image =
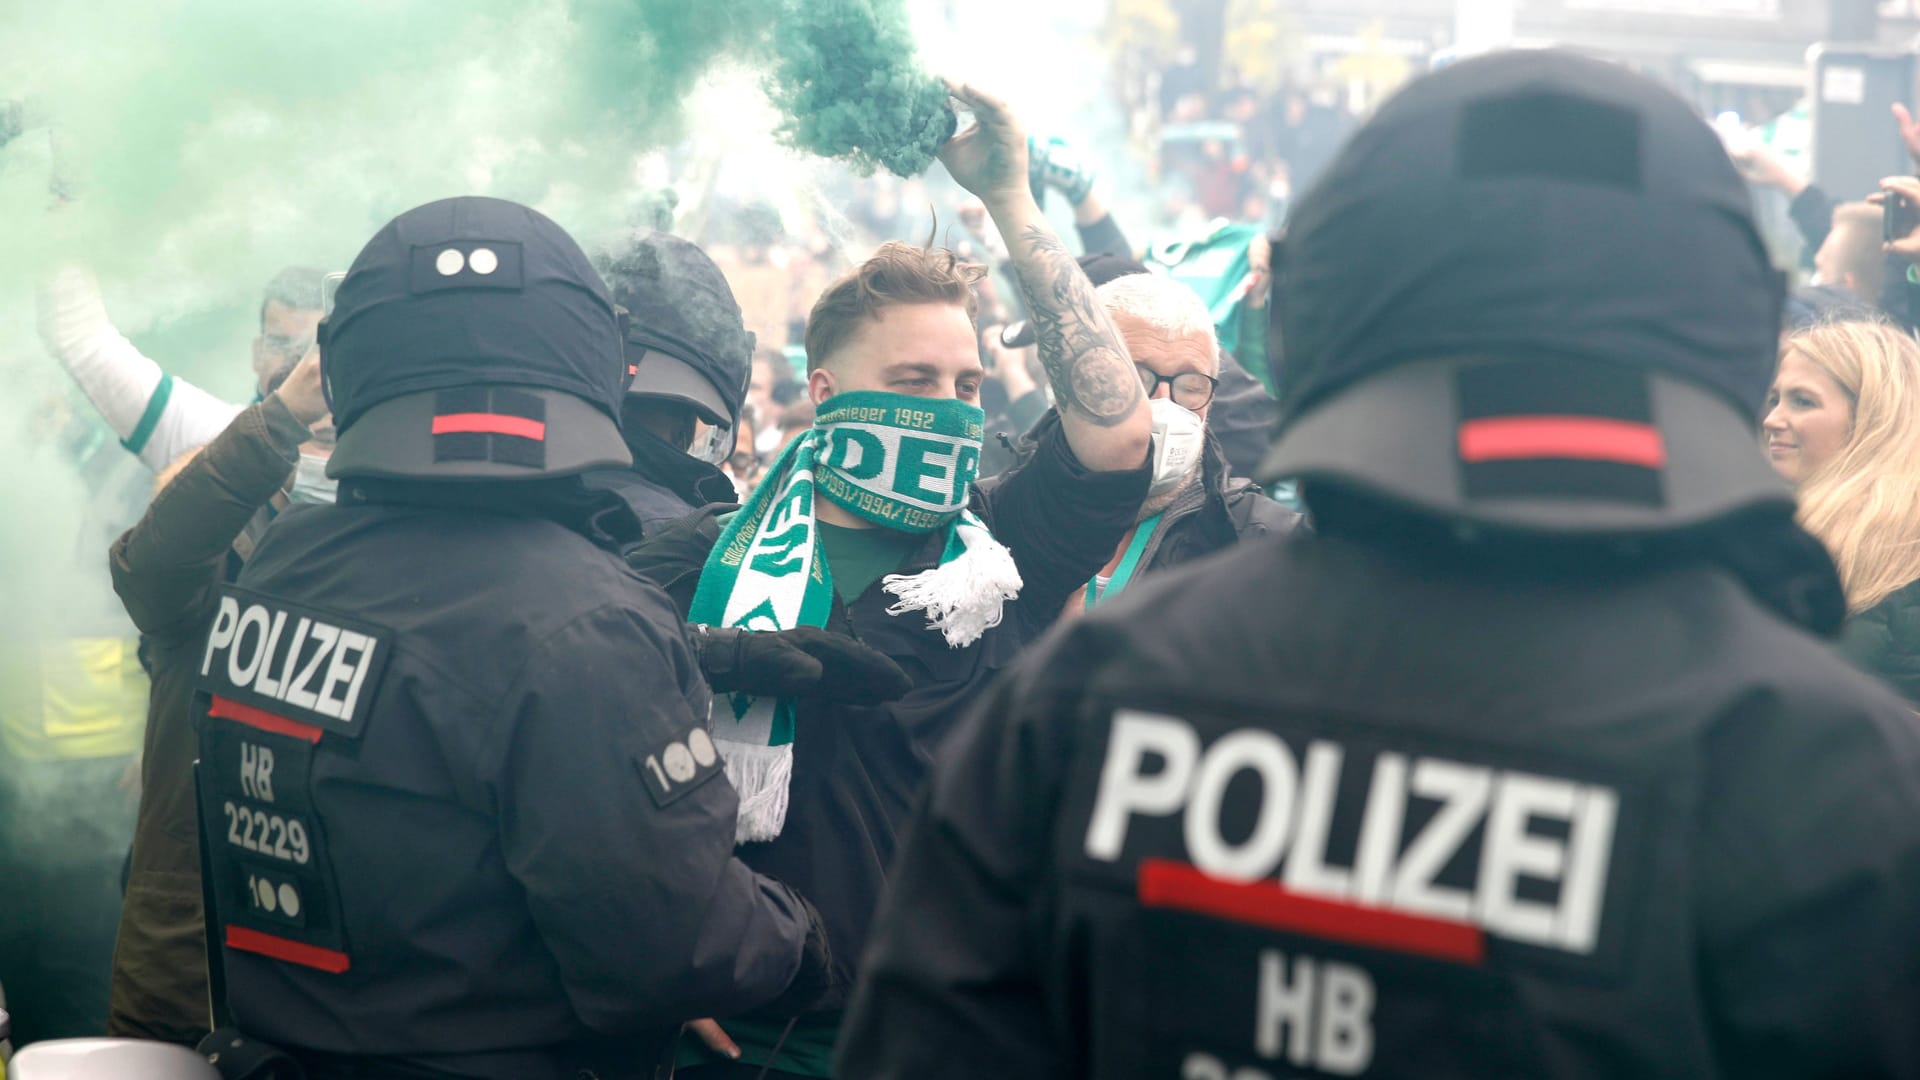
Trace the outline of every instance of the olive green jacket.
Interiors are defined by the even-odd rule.
[[[195,665],[232,555],[249,549],[248,525],[285,485],[309,432],[275,397],[244,410],[152,500],[142,520],[114,543],[109,554],[113,583],[132,620],[148,640],[152,682],[142,764],[142,786],[128,884],[114,953],[108,1033],[194,1044],[211,1029],[192,765],[198,754],[193,708]]]

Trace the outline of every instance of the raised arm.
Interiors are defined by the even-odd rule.
[[[142,519],[113,544],[108,558],[114,585],[135,625],[147,635],[167,640],[204,631],[227,551],[255,514],[285,483],[298,460],[300,446],[311,437],[311,427],[326,417],[327,409],[320,386],[318,351],[310,353],[275,393],[244,411],[152,499]]]
[[[242,406],[224,402],[185,380],[177,379],[139,351],[111,322],[92,275],[80,267],[64,267],[43,283],[38,296],[40,334],[48,350],[64,367],[129,450],[157,472],[187,451],[209,443],[240,413]]]
[[[1097,472],[1137,469],[1146,459],[1150,446],[1151,420],[1141,383],[1121,337],[1097,299],[1093,287],[1034,200],[1029,186],[1025,134],[1004,103],[970,86],[954,86],[953,95],[973,113],[977,123],[956,135],[941,151],[941,159],[958,182],[983,201],[1003,237],[1032,316],[1039,356],[1053,390],[1069,444],[1082,465]]]

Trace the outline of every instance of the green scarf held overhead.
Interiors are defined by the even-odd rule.
[[[1022,583],[1010,553],[966,507],[979,460],[985,416],[978,407],[953,399],[933,399],[873,391],[839,394],[820,404],[814,427],[788,446],[720,536],[702,572],[689,617],[697,624],[766,632],[826,624],[834,595],[830,568],[821,551],[814,498],[819,495],[878,526],[914,533],[947,531],[940,565],[917,575],[886,575],[881,584],[898,599],[888,614],[924,611],[952,648],[966,648],[1001,620],[1004,603],[1016,597]],[[784,827],[796,729],[794,702],[734,694],[716,705],[712,732],[740,801],[736,842],[772,840]]]

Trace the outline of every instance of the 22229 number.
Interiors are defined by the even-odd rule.
[[[246,850],[303,865],[310,861],[311,851],[306,828],[301,821],[259,811],[227,801],[223,807],[228,823],[227,841]]]

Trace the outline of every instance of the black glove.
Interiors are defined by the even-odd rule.
[[[911,689],[911,679],[887,656],[846,636],[807,626],[783,631],[753,632],[738,629],[695,626],[695,640],[699,650],[701,667],[714,691],[722,693],[743,692],[759,697],[823,699],[852,705],[869,706],[897,699]]]

